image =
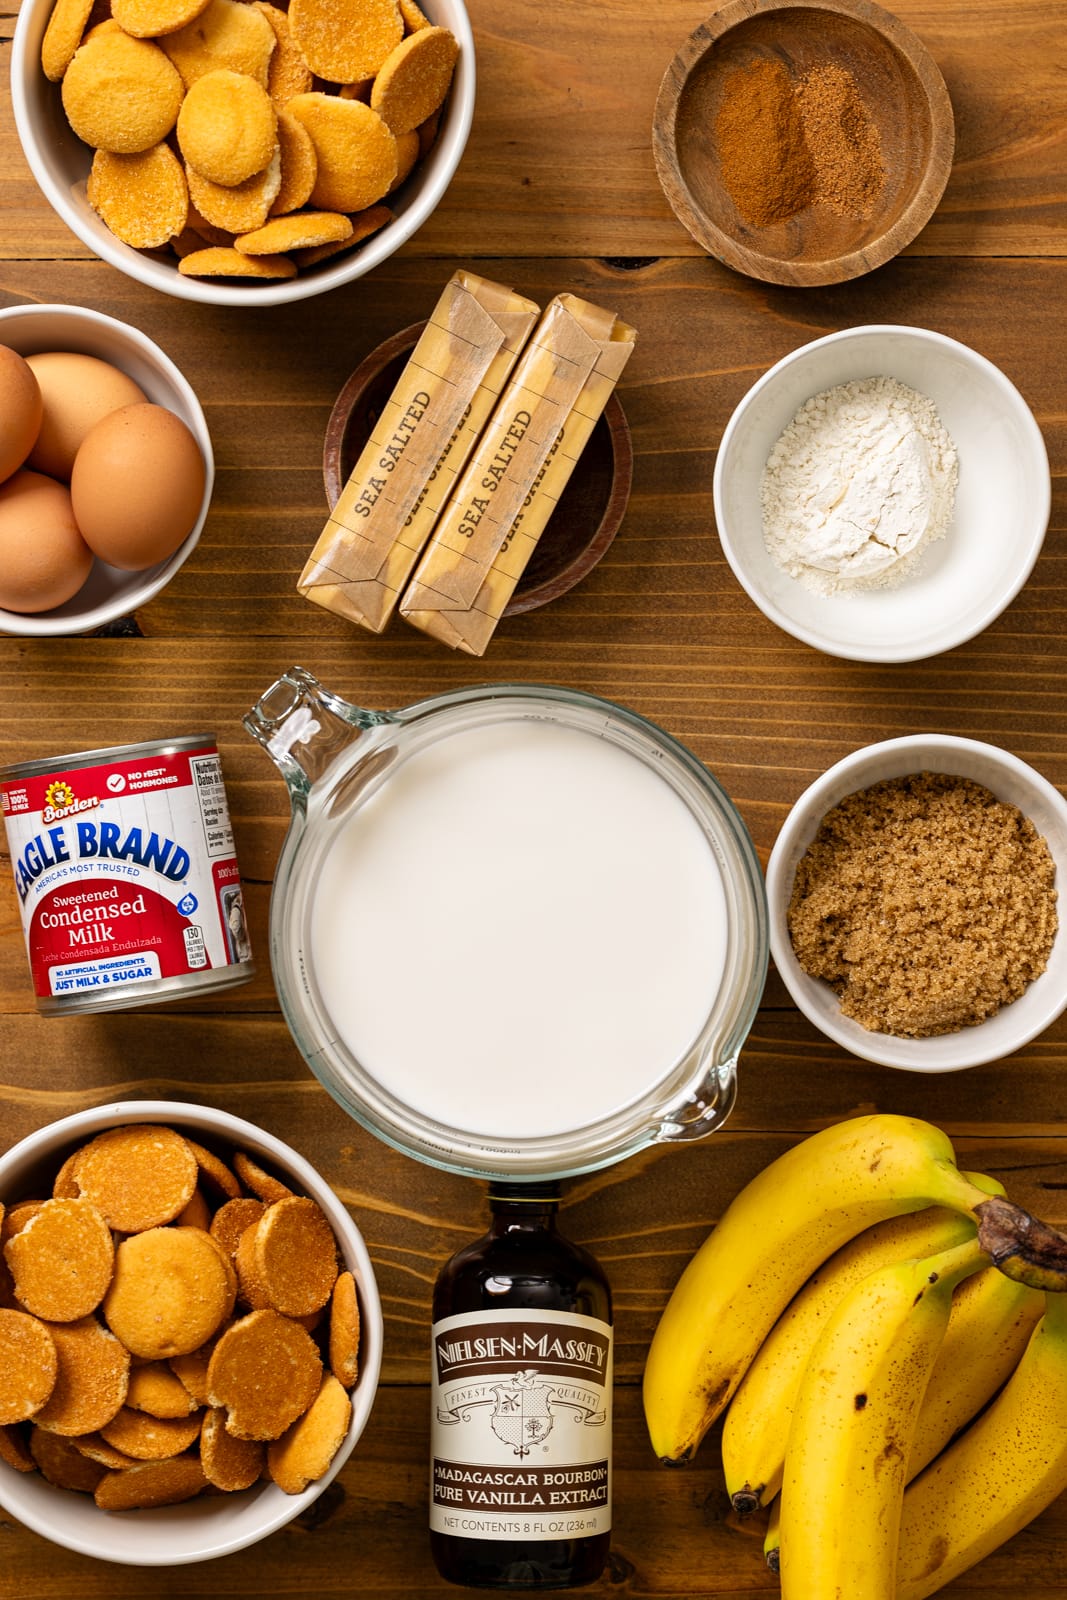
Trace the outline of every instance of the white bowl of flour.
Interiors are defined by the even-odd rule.
[[[1051,489],[1047,452],[1039,429],[1023,397],[998,368],[975,351],[939,333],[912,327],[873,325],[844,330],[803,346],[772,367],[747,393],[726,426],[713,478],[715,514],[723,550],[739,582],[768,618],[798,639],[838,657],[875,662],[908,661],[934,656],[977,635],[1010,603],[1028,577],[1040,551],[1049,518]]]

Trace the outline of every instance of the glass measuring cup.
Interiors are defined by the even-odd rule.
[[[531,1179],[570,1175],[608,1165],[652,1143],[698,1138],[721,1125],[735,1101],[737,1060],[760,999],[769,956],[763,876],[744,824],[723,790],[693,755],[653,723],[611,702],[563,687],[497,684],[444,693],[395,712],[368,711],[333,694],[302,668],[293,667],[268,689],[245,719],[246,729],[264,746],[286,780],[292,810],[271,899],[271,960],[280,1003],[295,1041],[315,1075],[356,1121],[406,1154],[440,1167],[473,1175]],[[413,794],[431,807],[403,842],[433,860],[435,840],[414,836],[436,826],[430,780],[497,746],[555,758],[560,738],[566,759],[555,774],[571,772],[580,812],[586,757],[614,762],[627,784],[630,776],[695,828],[717,883],[716,908],[722,935],[684,1038],[675,1031],[668,1049],[649,1060],[618,1102],[588,1105],[569,1119],[565,1105],[554,1108],[552,1125],[537,1126],[536,1108],[544,1106],[548,1068],[505,1084],[515,1109],[513,1126],[449,1112],[449,1073],[466,1069],[464,1029],[484,1002],[477,965],[450,1005],[435,1011],[424,1086],[407,1093],[390,1059],[391,1037],[405,1035],[431,981],[432,950],[421,968],[410,939],[421,915],[416,905],[363,931],[363,956],[346,969],[322,930],[322,906],[337,899],[351,830],[371,827],[369,860],[380,866],[383,835],[373,834],[374,818],[396,816]],[[408,963],[388,1006],[372,988],[356,1003],[336,975],[348,971],[354,995],[364,975],[361,963],[379,959],[384,948],[391,963]],[[497,1074],[504,1074],[530,1019],[532,1010],[501,1035]],[[654,838],[628,839],[619,869],[655,854]],[[359,1043],[365,1015],[349,1015],[350,1000],[357,1014],[377,1009],[374,1051]],[[369,880],[351,884],[351,905],[364,915]],[[470,872],[479,872],[478,828],[472,818]],[[530,1007],[552,1008],[552,994],[530,993]],[[635,1018],[645,1003],[619,989],[619,1007],[632,1000]],[[502,905],[509,884],[503,879],[492,892]],[[590,818],[585,848],[595,841],[596,818]],[[610,1073],[611,1062],[596,1062],[589,1069]]]

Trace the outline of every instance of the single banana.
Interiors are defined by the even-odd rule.
[[[780,1570],[780,1496],[776,1496],[770,1505],[770,1512],[763,1547],[764,1558],[769,1569],[777,1575]]]
[[[932,1207],[875,1224],[840,1249],[807,1281],[771,1330],[748,1369],[729,1406],[722,1431],[722,1455],[726,1487],[736,1512],[744,1517],[769,1502],[780,1490],[787,1437],[796,1395],[813,1347],[834,1308],[854,1286],[875,1270],[913,1258],[933,1255],[977,1236],[972,1220],[942,1207]],[[984,1188],[986,1180],[973,1175],[972,1181]]]
[[[954,1295],[948,1329],[928,1384],[908,1462],[907,1480],[915,1478],[1003,1387],[1017,1367],[1046,1303],[1042,1293],[1006,1277],[992,1266],[962,1282]]]
[[[988,1197],[958,1170],[949,1138],[929,1122],[897,1115],[873,1114],[831,1125],[793,1147],[754,1178],[734,1200],[680,1277],[655,1330],[645,1367],[643,1391],[646,1422],[655,1453],[668,1464],[690,1460],[712,1422],[728,1404],[745,1371],[782,1311],[814,1270],[842,1245],[876,1221],[939,1204],[969,1215]]]
[[[991,1406],[906,1490],[901,1518],[896,1593],[900,1600],[924,1600],[1020,1531],[1067,1489],[1067,1292],[1049,1293],[1045,1311],[1014,1374]]]
[[[948,1324],[953,1289],[964,1277],[988,1264],[986,1254],[975,1239],[936,1256],[892,1265],[869,1275],[846,1296],[831,1316],[814,1349],[798,1391],[787,1449],[781,1496],[780,1567],[783,1600],[895,1600],[898,1533],[907,1459],[924,1392]]]

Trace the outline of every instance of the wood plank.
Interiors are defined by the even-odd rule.
[[[552,10],[551,25],[532,30],[525,8],[470,0],[479,81],[477,117],[465,158],[438,210],[403,250],[404,257],[466,252],[536,257],[701,255],[660,192],[651,153],[651,121],[660,79],[681,43],[712,9],[714,0],[572,0]],[[921,38],[945,77],[958,123],[955,166],[941,207],[907,253],[925,256],[1067,255],[1060,213],[1065,195],[1063,151],[1067,119],[1067,87],[1058,68],[1064,41],[1063,11],[1035,0],[975,5],[968,0],[900,0],[894,10]],[[88,254],[38,195],[11,129],[5,60],[0,115],[0,261],[80,259]],[[718,281],[732,280],[725,268],[712,267]]]
[[[1045,336],[1045,309],[1067,298],[1067,264],[1059,262],[975,261],[964,276],[943,264],[906,259],[839,291],[771,289],[714,276],[707,262],[661,262],[640,272],[621,272],[596,262],[532,263],[515,258],[492,263],[492,272],[544,303],[563,286],[613,308],[639,328],[637,349],[619,387],[636,450],[633,490],[621,532],[597,569],[560,602],[502,625],[484,661],[489,673],[511,672],[519,656],[545,670],[576,639],[604,648],[634,646],[666,656],[679,644],[719,647],[728,641],[739,666],[766,649],[794,682],[822,669],[818,657],[765,620],[736,583],[715,536],[710,495],[715,451],[733,408],[767,367],[802,344],[844,326],[883,321],[931,327],[980,350],[1018,385],[1044,431],[1053,474],[1051,533],[1026,591],[975,646],[941,659],[941,666],[980,662],[982,652],[1040,651],[1050,661],[1065,632],[1062,534],[1067,525],[1067,431],[1057,345]],[[386,263],[372,278],[328,297],[329,338],[319,337],[323,309],[315,300],[253,316],[244,310],[188,307],[147,290],[99,263],[50,264],[21,269],[0,303],[43,297],[93,306],[149,332],[185,372],[200,395],[214,443],[218,480],[200,548],[162,594],[139,614],[145,633],[172,638],[266,635],[338,644],[353,651],[360,670],[396,650],[403,660],[451,671],[446,652],[396,619],[382,639],[362,637],[348,622],[313,607],[296,593],[295,581],[326,517],[321,474],[322,444],[331,405],[351,370],[379,341],[429,313],[453,264],[439,261]],[[880,681],[914,694],[914,674],[838,663],[837,681]]]
[[[47,662],[39,661],[39,647],[0,647],[0,759],[29,760],[115,744],[207,731],[218,733],[244,876],[259,884],[271,881],[290,812],[283,784],[268,759],[240,726],[240,719],[282,670],[297,660],[312,668],[330,689],[377,710],[398,708],[433,693],[486,681],[556,682],[604,695],[656,720],[704,760],[739,808],[762,855],[768,853],[788,807],[826,767],[859,745],[910,732],[937,731],[985,739],[1013,750],[1057,784],[1065,782],[1067,757],[1057,733],[1065,711],[1062,670],[1041,644],[1019,631],[921,667],[855,670],[798,648],[671,645],[633,647],[570,643],[550,652],[501,648],[492,656],[492,673],[440,652],[402,649],[379,641],[242,641],[239,653],[222,641],[50,641]]]
[[[75,1593],[85,1600],[156,1600],[159,1596],[227,1600],[268,1593],[303,1600],[358,1594],[418,1599],[458,1592],[436,1577],[425,1532],[425,1487],[428,1434],[426,1392],[417,1386],[381,1390],[371,1423],[349,1463],[308,1514],[264,1542],[256,1551],[178,1569],[145,1571],[75,1556],[12,1524],[0,1524],[5,1560],[5,1593],[39,1600],[64,1600]],[[768,1572],[762,1556],[763,1514],[741,1524],[729,1510],[717,1457],[718,1431],[711,1433],[694,1464],[669,1472],[651,1457],[636,1388],[623,1388],[616,1401],[613,1547],[608,1570],[586,1593],[687,1600],[696,1595],[728,1600],[779,1593],[778,1579]],[[1061,1501],[977,1570],[939,1591],[948,1600],[1002,1600],[1009,1595],[1062,1595],[1062,1546],[1067,1534],[1067,1501]]]
[[[1029,0],[900,0],[894,7],[941,64],[957,112],[957,159],[942,206],[903,258],[868,278],[831,290],[775,290],[736,276],[701,253],[670,212],[655,180],[648,132],[659,79],[676,48],[716,0],[570,0],[533,9],[469,0],[478,46],[479,102],[468,154],[437,213],[399,255],[365,280],[319,300],[257,313],[195,306],[147,291],[92,257],[52,214],[16,143],[7,78],[15,5],[0,8],[0,305],[55,300],[94,307],[146,330],[178,362],[202,397],[214,441],[219,483],[202,543],[177,580],[137,617],[144,639],[0,640],[0,763],[205,729],[219,737],[260,972],[249,985],[196,1003],[56,1021],[35,1014],[13,895],[0,893],[0,1148],[80,1107],[145,1096],[219,1105],[275,1132],[309,1157],[353,1212],[368,1241],[386,1313],[385,1381],[359,1451],[310,1516],[240,1556],[163,1573],[81,1560],[0,1516],[1,1594],[55,1600],[173,1596],[440,1596],[425,1537],[429,1306],[438,1266],[485,1225],[484,1185],[410,1162],[358,1127],[312,1078],[281,1017],[268,967],[268,901],[289,816],[284,785],[240,718],[283,668],[299,661],[351,700],[382,709],[485,680],[552,681],[603,694],[653,718],[688,744],[732,796],[765,862],[790,804],[828,765],[859,745],[905,733],[943,730],[1005,745],[1067,791],[1067,409],[1053,313],[1064,301],[1067,10]],[[637,453],[633,492],[623,530],[596,572],[556,606],[504,624],[483,662],[456,657],[399,624],[372,639],[298,598],[294,579],[325,518],[320,449],[332,400],[353,367],[380,339],[425,316],[456,265],[478,267],[543,301],[564,287],[616,307],[641,335],[621,390]],[[978,348],[1018,383],[1049,445],[1053,514],[1042,557],[1020,596],[978,639],[930,662],[883,668],[826,658],[776,630],[738,587],[715,536],[710,492],[716,450],[732,408],[770,363],[823,332],[875,320],[933,327]],[[615,1289],[618,1349],[615,1545],[609,1574],[590,1592],[731,1599],[779,1592],[760,1555],[762,1526],[739,1526],[728,1510],[712,1434],[693,1468],[669,1474],[653,1461],[640,1411],[640,1372],[656,1320],[683,1265],[741,1186],[796,1140],[824,1124],[874,1108],[928,1117],[952,1135],[961,1164],[996,1174],[1025,1206],[1067,1227],[1067,1017],[1009,1060],[947,1076],[893,1072],[848,1056],[800,1017],[774,971],[741,1058],[739,1102],[725,1130],[702,1142],[655,1148],[566,1184],[563,1226],[604,1261]],[[1062,1596],[1067,1497],[1011,1544],[944,1591],[947,1597]]]
[[[1013,1199],[1055,1224],[1067,1225],[1067,1134],[1062,1097],[1067,1021],[1008,1061],[957,1075],[912,1075],[871,1066],[830,1044],[793,1010],[763,1010],[741,1057],[739,1104],[723,1132],[693,1143],[653,1147],[605,1171],[576,1178],[567,1183],[562,1230],[595,1252],[608,1271],[616,1298],[618,1381],[637,1384],[656,1321],[685,1263],[744,1184],[798,1139],[829,1123],[875,1109],[928,1118],[951,1134],[961,1166],[1000,1177]],[[7,1064],[0,1092],[0,1117],[9,1143],[52,1121],[88,1106],[138,1098],[210,1103],[267,1129],[305,1153],[351,1210],[364,1234],[376,1271],[386,1319],[385,1380],[391,1382],[425,1382],[432,1284],[443,1261],[486,1226],[484,1186],[419,1165],[387,1148],[352,1121],[313,1079],[278,1016],[163,1015],[154,1010],[61,1020],[8,1016],[5,1026]],[[1009,1121],[1003,1112],[1017,1084],[1025,1084],[1026,1107]]]

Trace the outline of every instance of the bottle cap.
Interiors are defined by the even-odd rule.
[[[533,1182],[526,1183],[507,1181],[491,1181],[489,1188],[489,1201],[504,1200],[510,1203],[519,1203],[540,1204],[558,1202],[561,1196],[561,1184],[557,1181]]]

